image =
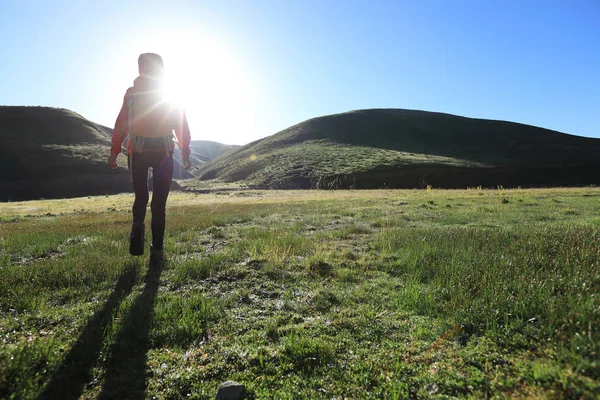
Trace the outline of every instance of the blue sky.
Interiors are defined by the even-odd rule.
[[[581,136],[600,137],[600,1],[596,0],[394,0],[365,0],[113,1],[0,0],[0,104],[53,106],[71,109],[94,121],[111,127],[122,103],[123,94],[137,75],[137,55],[148,50],[161,54],[178,97],[185,106],[194,138],[243,145],[312,117],[364,108],[402,108],[444,112],[471,117],[507,120],[539,126]]]

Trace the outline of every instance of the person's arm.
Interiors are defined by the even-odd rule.
[[[190,146],[191,137],[188,122],[184,111],[179,109],[175,124],[174,129],[180,148],[182,159],[184,162],[184,169],[189,170],[191,166],[189,159],[191,151]]]
[[[128,116],[127,95],[126,93],[122,106],[115,123],[112,135],[112,144],[109,156],[107,162],[110,168],[117,168],[116,158],[121,152],[122,145],[128,133],[129,125]]]

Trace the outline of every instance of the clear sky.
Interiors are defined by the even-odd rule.
[[[163,56],[167,73],[186,108],[193,138],[232,144],[245,144],[312,117],[364,108],[402,108],[444,112],[471,117],[507,120],[539,126],[581,136],[600,137],[600,0],[237,0],[189,1],[67,0],[0,0],[0,105],[39,105],[69,108],[98,123],[112,126],[122,103],[123,95],[137,75],[137,56],[142,52],[157,52]]]

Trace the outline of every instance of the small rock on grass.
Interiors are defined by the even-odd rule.
[[[225,381],[219,388],[216,397],[217,400],[240,400],[245,398],[245,389],[244,385],[234,381]]]

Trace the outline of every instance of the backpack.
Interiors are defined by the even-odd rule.
[[[172,131],[173,121],[171,109],[169,102],[165,101],[163,93],[159,91],[153,91],[149,92],[139,92],[131,95],[128,101],[128,112],[130,144],[132,151],[140,152],[149,144],[155,150],[160,150],[164,149],[167,151],[172,147],[173,139]]]

